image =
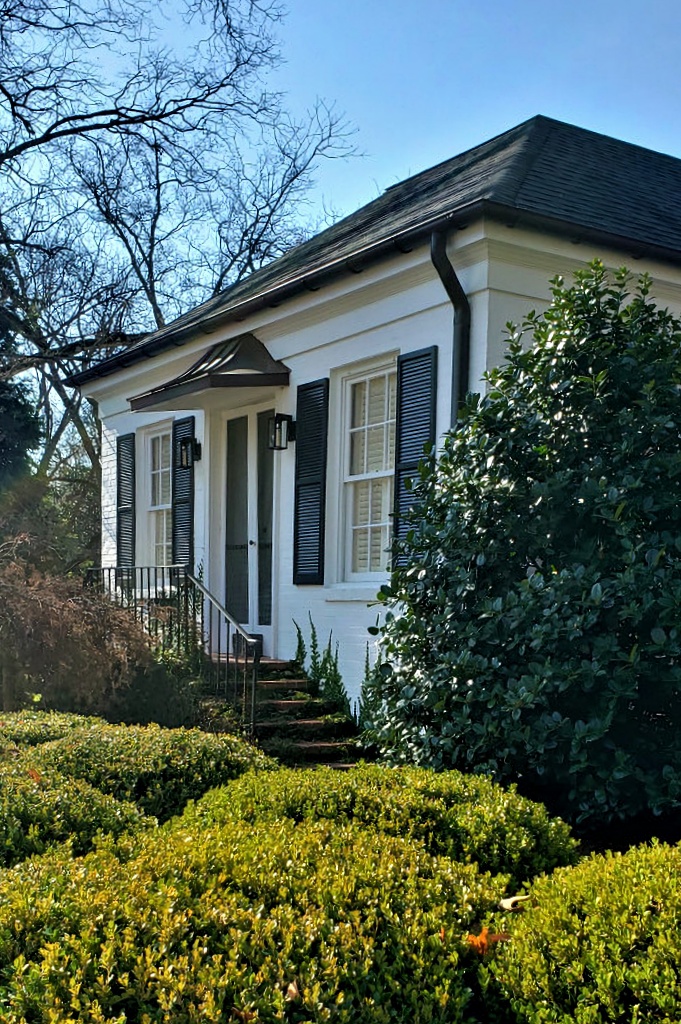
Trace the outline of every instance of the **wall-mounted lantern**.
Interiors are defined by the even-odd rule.
[[[295,422],[290,414],[277,413],[268,420],[268,449],[275,451],[282,451],[287,449],[290,442],[294,442],[296,438]]]
[[[201,459],[201,444],[193,437],[184,437],[179,440],[179,468],[190,468]]]

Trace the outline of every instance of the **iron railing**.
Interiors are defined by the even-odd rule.
[[[252,735],[255,720],[257,669],[261,651],[261,639],[250,636],[217,599],[184,565],[165,566],[99,567],[86,570],[85,585],[105,593],[118,605],[128,610],[151,637],[154,645],[161,653],[175,656],[198,673],[204,686],[231,702],[245,732]]]

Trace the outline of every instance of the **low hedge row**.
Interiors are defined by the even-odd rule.
[[[24,710],[24,711],[0,713],[0,755],[12,747],[36,745],[65,737],[77,729],[96,728],[104,724],[103,719],[83,716],[63,712]]]
[[[251,772],[224,789],[209,793],[187,813],[203,823],[242,820],[249,823],[289,817],[295,821],[328,819],[340,823],[358,822],[390,835],[410,836],[422,840],[431,854],[444,855],[463,862],[476,862],[483,871],[509,874],[516,886],[544,871],[577,862],[577,844],[565,823],[548,815],[545,807],[518,795],[513,788],[504,789],[485,777],[454,772],[435,773],[426,769],[362,765],[341,774],[333,769],[303,770],[281,770],[265,777]]]
[[[134,832],[155,823],[131,803],[123,802],[101,792],[83,780],[70,779],[53,772],[44,777],[26,763],[0,763],[0,866],[6,867],[32,855],[43,852],[50,845],[70,840],[74,854],[81,854],[89,850],[96,835],[103,832],[118,836],[125,832]]]
[[[0,874],[0,1002],[7,1024],[99,1022],[154,1024],[165,1022],[336,1022],[340,1024],[387,1024],[391,1022],[463,1024],[471,1020],[478,963],[466,936],[499,900],[507,879],[479,874],[477,867],[430,856],[421,843],[380,834],[356,824],[285,820],[247,825],[242,821],[199,826],[178,820],[152,835],[129,837],[72,862],[59,850]]]
[[[204,733],[194,729],[165,729],[157,725],[139,726],[118,726],[102,724],[94,728],[74,729],[62,738],[39,746],[24,754],[24,760],[41,773],[58,772],[72,778],[87,780],[90,784],[120,800],[131,800],[144,812],[162,821],[181,811],[187,801],[203,794],[211,787],[221,785],[250,769],[263,770],[277,765],[255,747],[238,737]]]
[[[500,1000],[491,1019],[526,1024],[679,1024],[681,1014],[681,847],[660,845],[630,849],[626,854],[592,856],[575,867],[538,880],[532,887],[533,905],[506,925],[512,937],[497,950],[486,972],[490,1006],[495,996]],[[508,1018],[502,1014],[509,1003],[513,1012]]]

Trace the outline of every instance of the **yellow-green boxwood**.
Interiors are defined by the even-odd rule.
[[[421,843],[380,834],[356,824],[285,820],[247,824],[240,820],[211,826],[176,822],[152,835],[130,837],[71,862],[59,850],[0,874],[0,1008],[6,1024],[100,1022],[123,1024],[225,1024],[231,1020],[263,1023],[316,1021],[343,1024],[463,1024],[473,1020],[477,963],[465,936],[499,899],[507,879],[479,874],[477,867],[430,856]]]
[[[99,833],[109,833],[115,836],[155,825],[133,804],[121,801],[101,792],[82,780],[65,778],[54,771],[42,776],[25,762],[0,762],[0,866],[9,866],[27,857],[45,850],[49,845],[70,840],[75,854],[83,853],[91,848],[93,839]]]
[[[596,855],[569,870],[561,870],[536,882],[532,889],[533,906],[506,924],[513,938],[497,951],[488,968],[500,995],[513,1008],[517,1024],[678,1024],[681,1018],[681,847],[660,845],[630,849],[626,854]]]
[[[211,787],[223,784],[249,769],[267,769],[276,764],[255,747],[239,737],[204,733],[196,729],[166,729],[156,725],[140,726],[118,726],[103,724],[95,728],[75,729],[62,738],[42,745],[30,751],[30,761],[40,772],[54,770],[73,778],[85,779],[99,789],[119,799],[133,801],[143,811],[164,820],[180,811],[188,799],[198,797]]]
[[[554,867],[576,862],[577,846],[566,823],[548,814],[545,807],[518,795],[512,787],[504,789],[487,778],[454,771],[437,773],[426,769],[361,765],[341,774],[333,769],[303,770],[287,769],[265,777],[251,772],[228,786],[206,796],[187,813],[204,822],[238,820],[250,823],[287,817],[296,821],[329,819],[339,823],[358,822],[387,834],[409,836],[422,840],[430,853],[466,862],[476,862],[483,871],[508,873],[516,885]]]

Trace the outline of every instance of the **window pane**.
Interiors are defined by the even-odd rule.
[[[362,429],[353,432],[350,436],[350,473],[354,475],[365,473],[366,445],[366,432]]]
[[[170,460],[171,439],[170,434],[165,434],[160,437],[161,445],[161,466],[166,469],[170,470],[171,458]]]
[[[371,481],[364,481],[354,485],[354,498],[353,525],[357,526],[361,526],[369,523],[370,519]]]
[[[353,537],[352,572],[366,572],[369,568],[369,529],[354,529]]]
[[[390,420],[395,420],[396,416],[396,384],[397,376],[394,372],[389,375],[389,408],[388,415]]]
[[[385,427],[382,423],[380,426],[372,427],[367,430],[367,457],[366,472],[376,471],[380,472],[386,468],[384,464],[385,460]]]
[[[386,382],[386,378],[382,376],[369,379],[368,414],[368,423],[372,424],[381,423],[386,419],[386,405],[385,400]]]
[[[366,382],[360,382],[352,386],[352,402],[351,427],[357,427],[365,424],[366,420],[365,403],[366,405]]]
[[[384,550],[386,546],[386,541],[383,529],[372,529],[371,533],[370,552],[370,571],[380,571],[384,568],[387,561],[387,555]]]
[[[160,504],[170,504],[171,498],[171,477],[169,469],[165,469],[161,471],[159,478],[160,480]]]

